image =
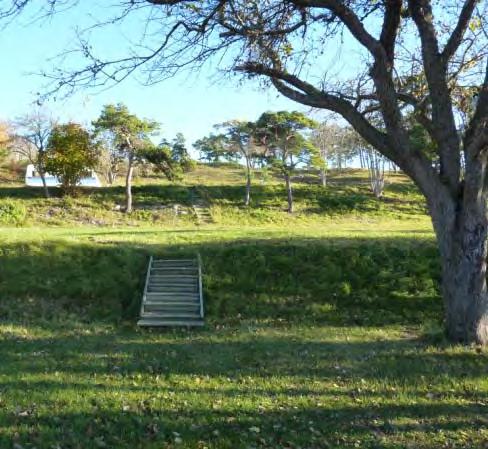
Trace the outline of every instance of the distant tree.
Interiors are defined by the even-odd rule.
[[[383,195],[385,183],[385,169],[390,163],[389,159],[385,157],[366,141],[351,127],[347,126],[347,127],[342,128],[343,142],[343,147],[351,154],[360,161],[361,168],[367,169],[370,187],[371,191],[377,199],[381,198]]]
[[[159,129],[159,124],[153,121],[138,118],[136,115],[130,113],[127,107],[120,103],[116,105],[111,104],[104,106],[98,119],[93,124],[96,135],[105,134],[110,134],[110,138],[120,154],[127,160],[127,169],[125,183],[125,212],[129,214],[132,210],[132,181],[134,166],[140,158],[140,155],[153,145],[149,136]]]
[[[178,163],[183,172],[189,172],[195,168],[195,162],[191,157],[187,148],[186,147],[186,141],[182,133],[177,133],[171,144],[171,157],[174,163]]]
[[[299,112],[293,112],[281,111],[279,112],[267,112],[261,115],[257,122],[257,127],[259,131],[262,143],[266,146],[271,163],[282,175],[285,181],[289,213],[293,212],[292,174],[299,166],[306,165],[311,165],[316,158],[318,153],[317,148],[312,144],[311,140],[304,135],[305,132],[310,131],[318,126],[316,122]]]
[[[156,172],[164,174],[169,180],[173,180],[178,177],[180,172],[177,168],[181,167],[177,164],[175,164],[170,146],[164,141],[159,146],[148,146],[141,152],[141,156],[148,162],[154,166]]]
[[[236,120],[231,120],[215,126],[223,131],[222,147],[227,157],[238,158],[244,162],[246,174],[246,185],[244,202],[247,207],[250,203],[251,199],[251,189],[252,175],[257,163],[265,157],[266,149],[264,145],[259,140],[259,135],[256,124],[252,122]]]
[[[345,145],[346,139],[346,132],[342,127],[335,123],[330,123],[324,122],[317,126],[312,133],[311,139],[318,151],[319,162],[317,164],[320,171],[320,182],[324,188],[327,184],[327,171],[330,166],[334,166],[340,169],[352,158],[352,150]]]
[[[7,157],[10,144],[10,137],[9,128],[7,124],[2,122],[0,122],[0,164],[3,164]]]
[[[33,165],[41,178],[46,198],[49,198],[49,190],[47,186],[45,178],[46,168],[46,154],[48,141],[51,133],[56,124],[56,120],[45,110],[38,108],[31,112],[26,114],[16,119],[13,123],[13,133],[10,146],[11,151],[15,153]]]
[[[6,150],[10,147],[10,143],[12,138],[12,133],[10,124],[6,122],[0,121],[0,148]]]
[[[83,177],[88,176],[91,170],[95,168],[98,162],[99,151],[97,146],[89,132],[80,125],[75,123],[67,123],[69,124],[56,125],[53,129],[48,140],[46,150],[45,166],[46,170],[59,178],[61,185],[64,194],[72,194]]]
[[[388,162],[387,158],[386,158],[369,145],[364,148],[364,153],[368,171],[371,190],[377,199],[381,198],[383,194],[385,182],[385,167]]]
[[[101,131],[97,133],[97,141],[99,142],[101,150],[98,170],[103,176],[108,184],[111,185],[116,181],[123,169],[124,163],[126,158],[124,152],[120,150],[114,135],[111,131]]]
[[[236,161],[236,153],[229,154],[225,145],[226,139],[224,135],[220,134],[211,134],[198,140],[193,145],[200,155],[200,160],[212,163],[217,163],[223,160],[232,161]]]

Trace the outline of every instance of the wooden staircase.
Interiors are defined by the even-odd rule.
[[[201,225],[215,223],[211,213],[208,202],[204,200],[201,194],[201,190],[194,187],[191,191],[191,201],[193,210],[196,218],[197,224]]]
[[[198,224],[209,224],[214,223],[214,221],[209,208],[207,204],[202,200],[196,200],[193,205],[193,208]]]
[[[185,326],[203,326],[204,322],[202,287],[202,277],[200,256],[196,259],[155,259],[151,257],[149,263],[138,325],[150,327]]]

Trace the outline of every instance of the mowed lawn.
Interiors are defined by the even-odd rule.
[[[177,218],[149,209],[127,220],[112,208],[120,193],[114,189],[67,201],[54,198],[47,203],[16,186],[9,191],[25,227],[5,226],[0,228],[0,449],[195,448],[301,448],[488,448],[488,352],[483,348],[449,345],[442,334],[442,301],[439,295],[439,264],[432,228],[419,197],[407,184],[392,185],[382,203],[374,200],[363,186],[323,190],[305,184],[297,187],[297,214],[290,219],[283,210],[278,184],[256,190],[255,206],[243,211],[240,186],[231,184],[211,185],[209,170],[192,175],[205,182],[216,224],[198,226],[189,216]],[[140,330],[136,326],[148,257],[188,257],[200,253],[203,261],[206,320],[205,329]],[[136,203],[156,204],[169,194],[176,204],[188,202],[191,186],[141,187],[136,192]]]

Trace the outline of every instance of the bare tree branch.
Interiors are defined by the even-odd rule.
[[[446,62],[452,57],[459,47],[461,45],[463,37],[469,25],[471,19],[473,15],[478,0],[465,0],[463,7],[460,14],[458,22],[447,43],[442,53],[442,59]]]

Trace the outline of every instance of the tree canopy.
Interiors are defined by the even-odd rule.
[[[68,123],[55,126],[50,135],[47,144],[45,167],[50,173],[59,177],[64,193],[71,194],[75,191],[77,185],[83,177],[88,175],[92,169],[96,167],[98,160],[98,148],[89,132],[80,125],[75,123]]]

